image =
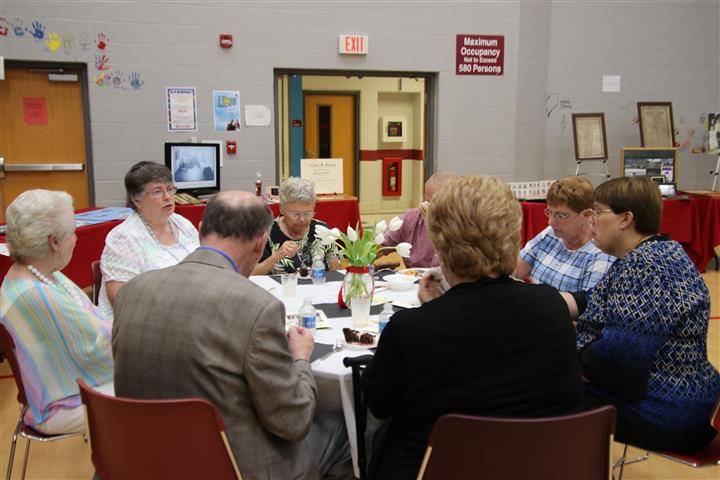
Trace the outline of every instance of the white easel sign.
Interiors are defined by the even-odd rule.
[[[300,176],[305,179],[314,182],[314,189],[316,194],[334,194],[343,193],[343,158],[333,158],[311,159],[301,159],[300,170]]]

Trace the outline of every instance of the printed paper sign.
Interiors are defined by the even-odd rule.
[[[456,75],[486,75],[499,76],[504,74],[504,36],[500,35],[474,35],[458,34],[456,37]]]
[[[193,87],[166,87],[168,115],[168,131],[197,131],[196,89]]]
[[[314,183],[314,187],[315,193],[322,194],[330,194],[343,193],[343,158],[301,159],[301,160],[301,177]]]
[[[47,125],[47,102],[45,97],[23,97],[23,103],[24,123],[27,125]]]

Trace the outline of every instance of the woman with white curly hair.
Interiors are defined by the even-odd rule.
[[[16,353],[24,384],[29,405],[24,417],[26,424],[46,434],[81,432],[84,427],[84,417],[76,380],[80,378],[104,393],[113,394],[113,363],[111,349],[111,324],[78,286],[60,272],[70,262],[76,242],[75,221],[71,196],[63,191],[29,190],[17,197],[6,210],[7,230],[6,240],[10,254],[15,261],[0,287],[0,322],[7,328],[15,343]]]
[[[321,239],[316,237],[315,226],[328,227],[325,223],[314,218],[316,199],[313,185],[310,181],[296,177],[291,177],[282,182],[279,193],[281,214],[273,223],[271,227],[267,245],[259,262],[252,274],[259,275],[300,272],[302,276],[306,276],[312,266],[314,256],[320,255],[323,259],[327,270],[336,270],[339,266],[339,261],[331,245],[321,245]]]

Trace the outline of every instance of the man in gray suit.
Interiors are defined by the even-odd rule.
[[[314,347],[313,336],[304,328],[292,328],[285,334],[285,309],[280,301],[247,279],[263,252],[272,218],[270,211],[257,197],[246,192],[221,192],[208,203],[200,227],[201,247],[175,266],[142,274],[123,285],[116,300],[112,343],[115,362],[115,391],[118,396],[153,399],[199,396],[208,399],[220,410],[239,469],[245,479],[278,479],[317,478],[325,463],[340,457],[328,453],[342,444],[338,435],[327,445],[309,446],[319,440],[309,438],[316,406],[317,389],[308,360]],[[348,454],[339,452],[346,467]]]

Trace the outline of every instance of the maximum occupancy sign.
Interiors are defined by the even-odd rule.
[[[456,37],[456,74],[461,75],[492,75],[494,76],[503,75],[504,71],[504,36],[500,35],[493,35],[459,34]]]

